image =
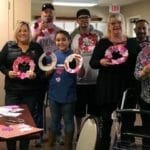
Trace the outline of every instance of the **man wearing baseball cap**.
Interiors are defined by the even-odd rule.
[[[72,40],[72,44],[71,45],[73,50],[77,53],[81,54],[83,58],[85,70],[85,75],[83,78],[79,79],[78,78],[77,87],[77,99],[76,103],[75,112],[77,127],[77,136],[78,136],[80,132],[80,128],[81,122],[83,117],[85,117],[86,113],[91,114],[95,114],[95,107],[93,103],[92,102],[94,98],[95,94],[96,80],[98,72],[98,71],[91,68],[89,64],[89,61],[96,43],[101,38],[103,34],[102,32],[95,29],[94,29],[92,25],[90,25],[91,17],[90,11],[87,9],[79,9],[76,14],[76,20],[79,26],[71,33]],[[86,111],[87,109],[87,113]]]
[[[42,5],[41,12],[41,17],[36,20],[31,28],[33,40],[37,42],[41,45],[44,50],[44,51],[51,50],[49,51],[54,51],[56,48],[54,40],[55,35],[58,30],[61,30],[57,26],[53,24],[54,17],[54,13],[55,11],[54,6],[50,3],[46,3]]]
[[[53,51],[56,49],[55,41],[54,40],[56,32],[60,30],[53,22],[54,18],[54,10],[55,12],[54,6],[50,3],[46,3],[42,5],[41,10],[41,16],[36,20],[35,21],[31,27],[32,36],[32,40],[38,42],[42,47],[44,51],[46,51],[48,50],[52,52]],[[45,94],[47,90],[47,87],[48,81],[43,79],[41,86],[41,90],[39,93],[39,99],[37,102],[37,104],[36,109],[37,107],[37,112],[35,112],[35,120],[38,128],[43,128],[43,110],[44,106]],[[36,145],[34,146],[41,146],[42,134],[41,137],[39,140],[36,140]]]
[[[91,18],[91,17],[90,13],[88,9],[81,9],[77,12],[76,17],[79,18],[83,17],[87,17]]]

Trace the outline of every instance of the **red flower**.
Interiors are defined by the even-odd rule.
[[[109,60],[110,60],[111,63],[115,65],[121,64],[125,62],[126,62],[126,61],[128,57],[128,51],[126,47],[125,48],[124,44],[118,44],[120,45],[111,46],[106,50],[105,54],[105,58]]]
[[[34,61],[31,59],[29,58],[31,57],[25,56],[19,56],[21,57],[17,57],[14,62],[13,65],[13,71],[17,72],[18,78],[22,79],[30,77],[28,75],[26,72],[28,71],[32,70],[30,71],[34,71],[35,65]],[[20,69],[19,71],[19,65],[22,65],[20,64],[25,64],[29,66],[29,70],[28,70],[25,72],[21,71]]]
[[[94,48],[97,41],[97,38],[96,34],[86,33],[83,34],[82,33],[79,39],[79,48],[80,48],[82,52],[89,52],[93,51]]]
[[[49,28],[48,31],[50,33],[51,33],[55,30],[53,28]]]

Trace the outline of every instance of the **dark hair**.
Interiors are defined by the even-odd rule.
[[[91,17],[90,11],[87,9],[79,9],[76,14],[77,19],[78,18],[82,15],[85,15]]]
[[[50,3],[46,3],[42,5],[42,11],[47,10],[45,9],[50,9],[54,10],[54,6]]]
[[[56,32],[55,37],[56,39],[57,34],[61,34],[65,35],[68,39],[69,40],[71,40],[71,36],[70,36],[69,32],[68,32],[64,30],[60,30]]]
[[[135,20],[135,25],[136,25],[140,22],[148,23],[146,24],[149,25],[149,22],[146,20],[144,19],[140,19],[136,21]]]

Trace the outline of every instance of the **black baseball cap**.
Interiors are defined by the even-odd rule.
[[[90,11],[87,9],[81,9],[77,11],[76,16],[78,18],[81,16],[87,16],[91,17]]]
[[[42,11],[47,10],[45,9],[50,9],[54,10],[54,6],[50,3],[46,3],[42,5]]]

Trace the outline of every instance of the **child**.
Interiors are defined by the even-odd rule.
[[[56,69],[51,72],[52,71],[46,72],[47,76],[49,73],[51,76],[49,81],[48,96],[50,104],[51,120],[50,125],[49,140],[50,146],[54,146],[53,145],[55,141],[56,135],[58,132],[59,127],[57,126],[61,123],[61,118],[63,118],[64,123],[65,143],[65,150],[71,150],[72,148],[72,142],[74,131],[74,107],[76,99],[76,82],[77,74],[81,77],[82,76],[84,75],[84,71],[83,67],[80,69],[78,73],[71,73],[67,72],[64,67],[64,62],[67,56],[68,56],[74,52],[70,49],[70,43],[71,39],[69,33],[63,30],[56,32],[55,41],[58,48],[55,52],[56,58],[57,56],[57,62]]]

